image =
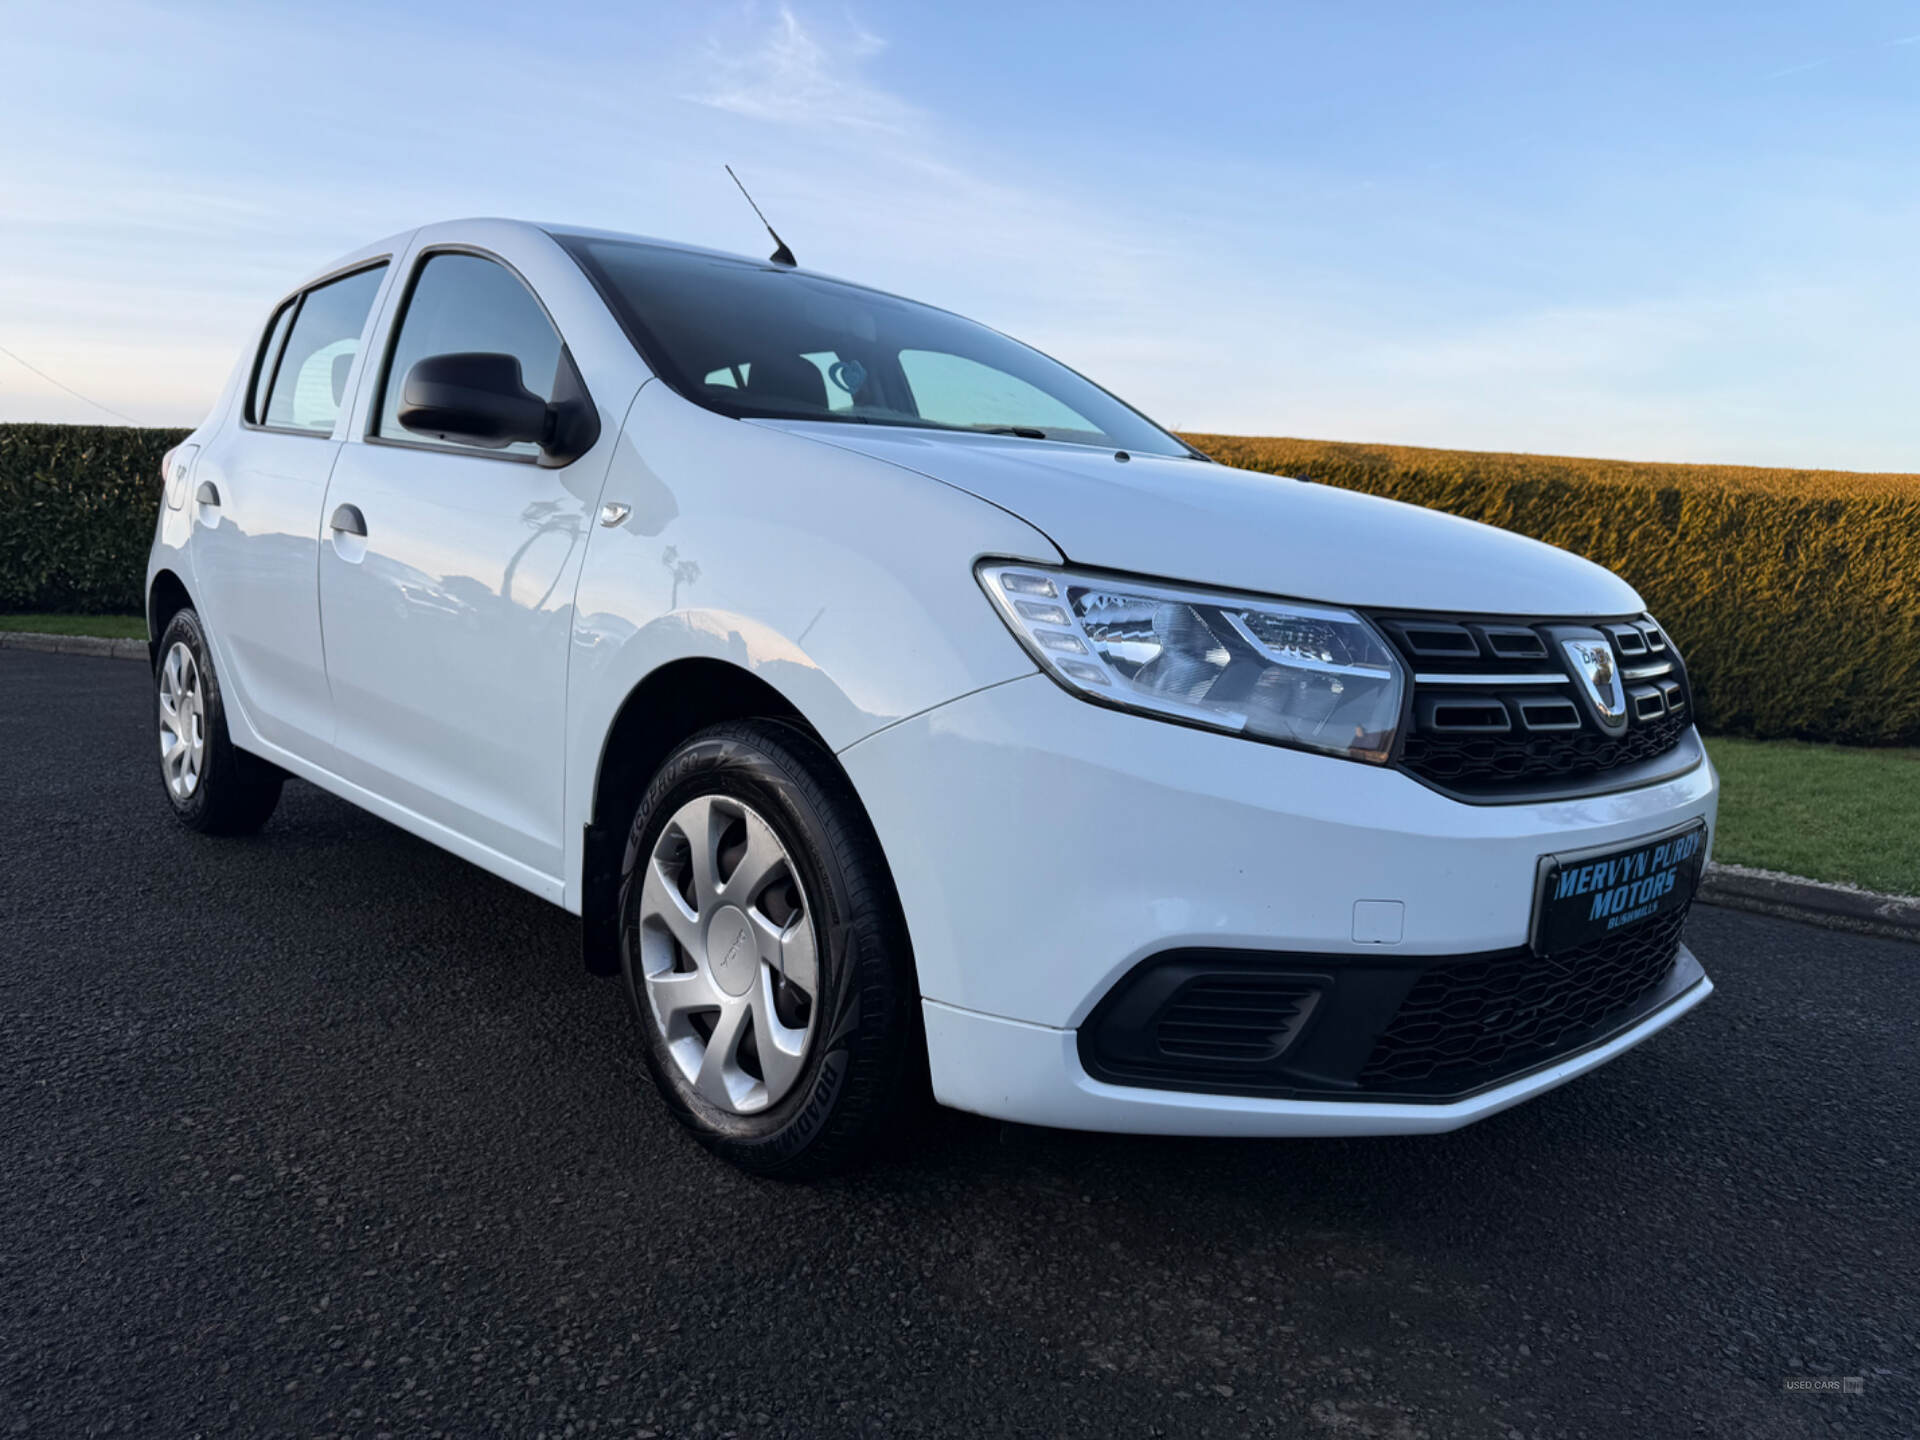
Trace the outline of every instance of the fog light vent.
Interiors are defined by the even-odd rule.
[[[1296,981],[1250,974],[1201,978],[1187,984],[1160,1010],[1155,1031],[1159,1052],[1168,1057],[1257,1063],[1271,1060],[1284,1050],[1310,1009],[1319,991]]]
[[[1323,959],[1223,950],[1175,950],[1142,961],[1116,983],[1080,1027],[1078,1049],[1090,1075],[1113,1082],[1250,1093],[1296,1084],[1283,1069],[1304,1044],[1310,1044],[1335,976],[1284,962]]]

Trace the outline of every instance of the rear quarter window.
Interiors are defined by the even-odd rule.
[[[264,423],[269,393],[288,332],[299,304],[299,297],[285,303],[275,315],[264,338],[256,360],[247,410],[247,419],[254,424]]]

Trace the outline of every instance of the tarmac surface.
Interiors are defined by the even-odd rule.
[[[802,1188],[752,1180],[721,1165],[679,1132],[649,1086],[618,986],[582,973],[575,919],[303,783],[257,839],[204,840],[174,824],[159,789],[145,668],[118,660],[0,652],[0,776],[10,820],[0,885],[0,1435],[935,1435],[1546,1437],[1910,1435],[1920,1431],[1920,947],[1702,907],[1687,931],[1719,993],[1645,1047],[1535,1102],[1448,1137],[1247,1143],[1091,1136],[1021,1129],[940,1110],[862,1173]]]

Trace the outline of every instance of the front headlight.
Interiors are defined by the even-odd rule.
[[[1022,643],[1052,677],[1086,700],[1376,764],[1387,760],[1401,713],[1402,668],[1390,648],[1364,619],[1352,612],[1323,606],[1244,597],[1034,565],[987,561],[976,567],[981,584]]]

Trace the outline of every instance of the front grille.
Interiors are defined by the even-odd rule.
[[[1692,721],[1684,717],[1667,716],[1647,724],[1630,724],[1625,734],[1614,738],[1587,726],[1562,734],[1518,735],[1413,732],[1406,737],[1400,763],[1423,778],[1451,787],[1482,790],[1519,782],[1576,780],[1663,755],[1677,744]]]
[[[1363,1090],[1410,1091],[1431,1087],[1458,1090],[1480,1079],[1497,1078],[1580,1044],[1608,1020],[1626,1011],[1663,981],[1675,962],[1686,911],[1682,909],[1549,959],[1521,950],[1432,966],[1415,982],[1357,1077]]]
[[[1497,797],[1502,791],[1579,786],[1617,769],[1657,759],[1679,745],[1692,724],[1691,694],[1683,664],[1661,630],[1647,617],[1591,623],[1394,615],[1375,617],[1414,677],[1408,714],[1394,763],[1427,783],[1472,797]],[[1628,712],[1625,728],[1611,733],[1602,723],[1558,642],[1577,634],[1606,641],[1621,679]]]

